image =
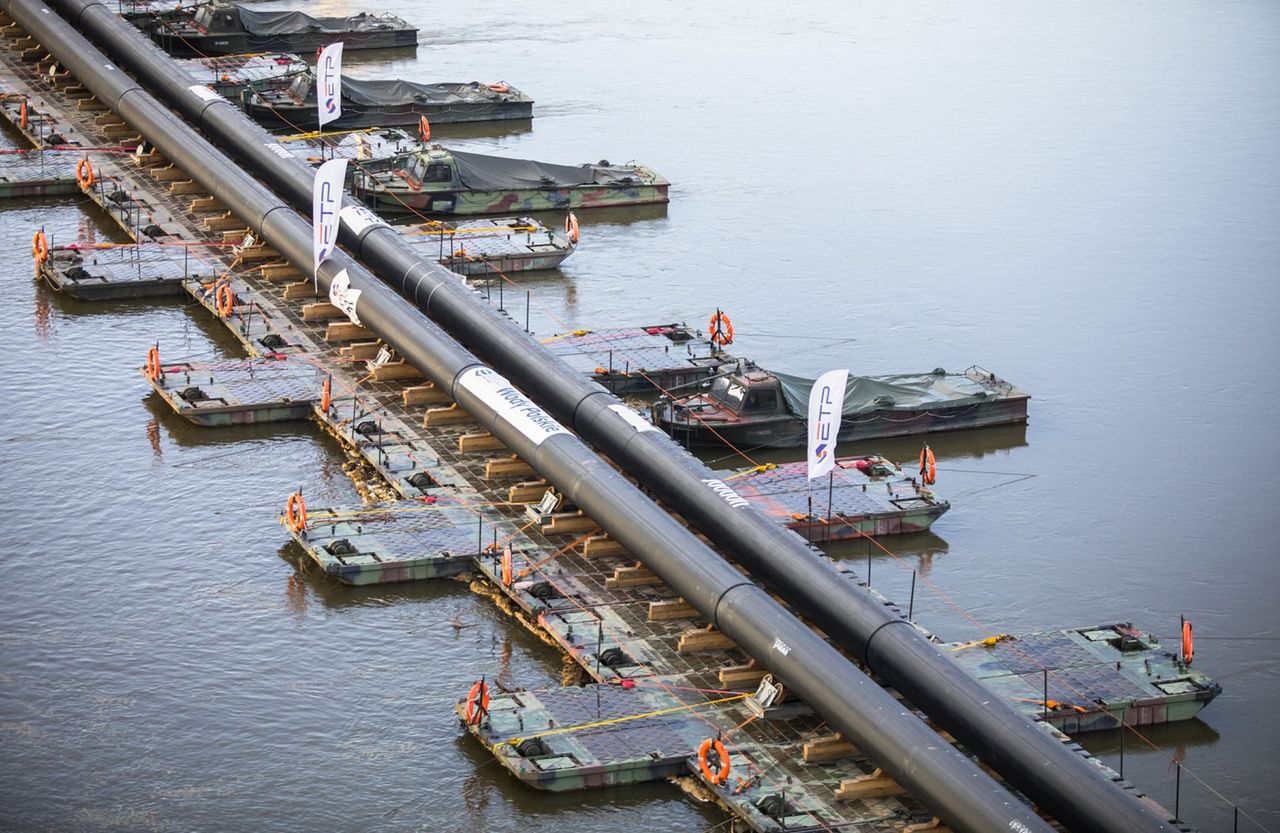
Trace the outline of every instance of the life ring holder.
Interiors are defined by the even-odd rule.
[[[84,157],[77,162],[76,169],[76,180],[78,185],[82,190],[86,190],[95,184],[96,179],[92,164],[88,158]]]
[[[285,510],[285,518],[288,528],[295,533],[300,533],[305,531],[307,527],[307,513],[305,501],[300,491],[291,494],[287,500]]]
[[[144,372],[147,378],[154,382],[159,380],[162,375],[162,370],[157,346],[152,346],[148,350]]]
[[[734,342],[734,328],[730,316],[718,309],[710,318],[708,328],[710,342],[717,346],[725,346]]]
[[[483,679],[473,684],[468,694],[464,710],[464,720],[467,725],[478,725],[484,716],[488,714],[490,699],[490,689]]]
[[[937,469],[935,455],[928,445],[924,445],[921,450],[919,461],[919,471],[922,483],[927,486],[932,485],[936,482],[936,473]]]
[[[48,258],[49,254],[49,246],[45,233],[42,229],[35,232],[32,239],[32,254],[38,264],[45,262]]]

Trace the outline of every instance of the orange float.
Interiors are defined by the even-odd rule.
[[[730,317],[718,308],[716,313],[712,315],[709,324],[710,341],[717,346],[723,346],[733,343],[734,329]]]
[[[33,235],[32,248],[32,253],[37,263],[43,263],[48,257],[49,251],[49,247],[46,236],[43,230],[39,230]]]
[[[155,381],[161,377],[162,373],[158,351],[158,347],[153,346],[148,350],[145,368],[145,373],[148,379]]]
[[[723,742],[717,738],[707,738],[701,744],[698,751],[698,760],[699,768],[704,778],[710,783],[716,785],[723,784],[728,778],[731,768],[729,756]],[[708,762],[709,754],[713,748],[718,758],[717,768],[713,769]]]
[[[922,481],[924,485],[933,485],[936,481],[936,463],[935,456],[931,449],[925,444],[921,451],[919,461],[919,470]]]
[[[322,385],[321,409],[323,413],[328,413],[331,403],[331,377],[326,377]]]
[[[579,222],[574,214],[571,212],[567,214],[565,222],[565,233],[570,243],[576,246],[580,238]]]
[[[307,526],[307,512],[305,502],[300,491],[289,495],[285,509],[287,527],[295,533],[304,532]]]
[[[421,115],[418,123],[420,138],[424,143],[430,140],[431,134],[430,126],[426,115]]]
[[[488,712],[490,697],[489,686],[481,679],[472,685],[468,695],[464,712],[464,718],[467,725],[477,725]]]
[[[215,293],[215,307],[219,315],[223,318],[229,317],[233,310],[235,301],[233,292],[229,284],[225,283],[219,285]]]
[[[1194,657],[1193,630],[1192,625],[1190,621],[1184,620],[1182,625],[1181,644],[1182,649],[1181,654],[1183,662],[1187,665],[1191,665]]]
[[[95,181],[95,175],[92,165],[87,157],[79,160],[76,167],[76,177],[77,183],[82,190],[87,189],[93,185]]]

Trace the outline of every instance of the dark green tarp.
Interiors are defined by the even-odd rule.
[[[942,371],[924,374],[904,374],[869,377],[849,375],[847,382],[843,415],[853,415],[886,408],[910,409],[926,406],[933,408],[966,406],[994,398],[997,391],[964,374],[949,374]],[[809,396],[815,380],[783,373],[775,373],[782,385],[784,396],[792,413],[807,418]]]
[[[629,179],[639,184],[642,180],[633,168],[584,164],[576,166],[562,165],[455,151],[449,151],[455,161],[459,179],[466,188],[473,190],[531,189],[588,185],[607,185],[623,183]]]

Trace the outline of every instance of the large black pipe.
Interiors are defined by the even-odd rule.
[[[429,316],[520,385],[532,398],[633,474],[654,493],[678,508],[695,526],[952,733],[993,768],[1073,830],[1113,833],[1172,830],[1160,813],[1103,777],[1092,765],[1046,733],[950,661],[920,633],[845,579],[805,541],[751,509],[712,471],[658,431],[640,430],[623,405],[596,383],[583,378],[509,320],[478,300],[452,273],[416,254],[391,228],[354,205],[344,214],[343,240],[373,271],[419,305]],[[149,86],[223,146],[267,177],[296,204],[309,205],[312,172],[233,106],[190,91],[198,83],[103,4],[92,0],[52,0]]]
[[[532,465],[750,655],[758,659],[953,828],[974,833],[996,830],[1049,832],[1049,825],[950,745],[759,587],[742,575],[573,435],[421,314],[411,304],[340,251],[323,263],[318,279],[326,289],[343,274],[359,294],[354,313],[516,453]],[[0,7],[33,36],[88,89],[304,273],[311,265],[311,224],[165,108],[54,13],[36,0],[0,0]]]

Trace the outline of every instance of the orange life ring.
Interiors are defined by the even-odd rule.
[[[328,413],[331,403],[331,377],[326,377],[322,385],[321,409],[323,413]]]
[[[419,133],[421,141],[426,142],[430,140],[431,134],[430,126],[427,117],[421,114],[419,122]]]
[[[698,751],[698,764],[703,777],[710,783],[714,785],[723,784],[728,778],[731,767],[730,760],[726,749],[722,741],[717,738],[707,738],[701,744]],[[713,771],[708,762],[708,756],[713,747],[718,758],[718,767]]]
[[[219,315],[223,318],[228,318],[233,310],[235,301],[234,294],[229,284],[225,283],[219,285],[215,293],[215,307]]]
[[[732,322],[728,315],[718,309],[712,316],[709,322],[710,341],[715,345],[720,346],[732,344],[734,336],[734,330]]]
[[[20,126],[24,131],[28,126],[28,101],[24,98],[20,106]]]
[[[81,159],[77,162],[76,171],[76,177],[77,183],[82,190],[87,189],[93,185],[95,181],[95,176],[92,165],[87,157]]]
[[[1194,657],[1193,631],[1191,622],[1184,619],[1183,624],[1181,637],[1182,649],[1181,653],[1183,662],[1187,665],[1191,665]]]
[[[499,82],[497,83],[492,83],[488,85],[488,89],[496,93],[504,93],[509,92],[509,85]]]
[[[145,371],[147,378],[152,381],[156,381],[161,377],[162,373],[158,351],[158,347],[152,346],[148,351],[146,360]]]
[[[33,234],[32,253],[37,263],[42,263],[48,258],[49,252],[49,247],[45,233],[42,228]]]
[[[933,485],[936,481],[936,465],[935,456],[931,449],[925,444],[921,451],[919,461],[919,470],[922,481],[924,485]]]
[[[565,233],[570,243],[576,246],[580,239],[579,222],[575,215],[571,211],[566,215],[565,226]]]
[[[502,554],[502,582],[505,587],[511,587],[513,579],[513,558],[510,546],[504,546]]]
[[[300,491],[290,495],[286,503],[286,522],[289,529],[295,533],[304,532],[307,526],[307,512],[305,502]]]
[[[490,700],[490,692],[487,684],[482,680],[473,684],[468,695],[464,712],[464,718],[467,725],[477,725],[488,712]]]

